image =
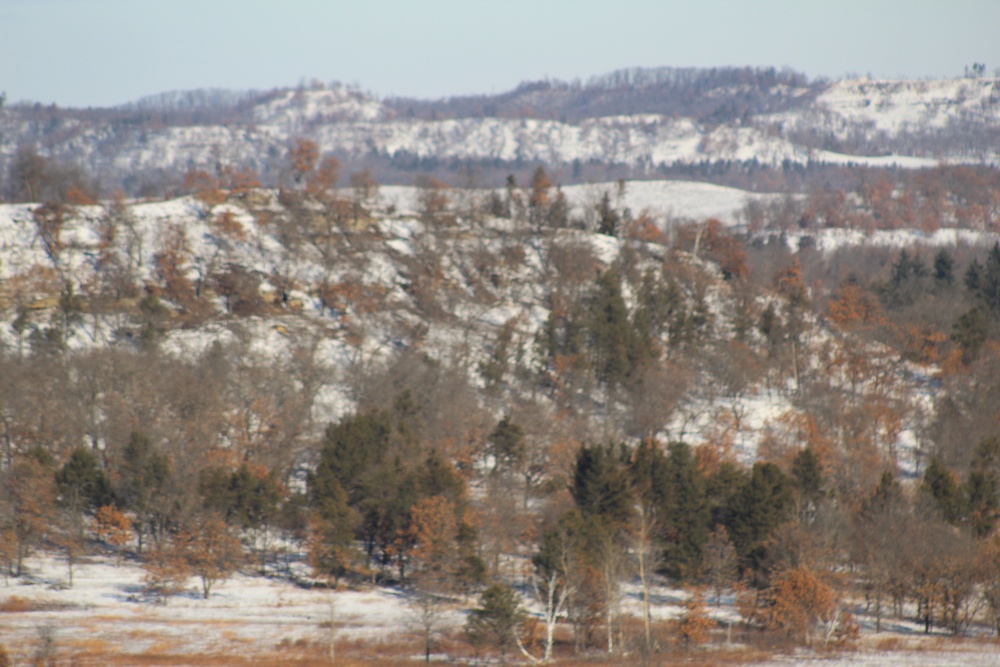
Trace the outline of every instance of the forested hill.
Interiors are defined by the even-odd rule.
[[[501,185],[508,172],[526,178],[537,164],[545,164],[565,183],[628,178],[686,177],[735,184],[756,189],[786,189],[788,171],[851,164],[883,169],[932,167],[940,162],[995,163],[1000,146],[1000,86],[995,78],[964,78],[947,80],[810,82],[801,74],[771,69],[731,68],[707,69],[627,69],[580,83],[549,81],[526,83],[505,94],[439,100],[379,99],[351,87],[318,84],[265,92],[191,91],[153,96],[119,108],[77,110],[23,103],[0,107],[0,159],[9,164],[20,150],[33,149],[45,158],[82,168],[109,193],[121,188],[128,195],[163,196],[176,192],[185,172],[192,168],[214,172],[223,168],[252,170],[265,185],[280,186],[290,177],[283,158],[294,139],[309,138],[353,170],[369,168],[380,182],[410,184],[417,174],[432,174],[451,183]],[[12,183],[0,188],[11,197]]]
[[[427,175],[414,187],[380,185],[370,172],[353,172],[341,188],[340,164],[313,140],[297,138],[282,155],[285,186],[265,188],[247,168],[187,169],[184,196],[165,199],[98,198],[81,172],[30,151],[19,152],[15,182],[41,199],[0,205],[0,559],[6,571],[23,578],[39,550],[61,554],[72,568],[82,553],[104,549],[143,565],[142,594],[161,601],[200,577],[204,598],[237,568],[312,585],[399,585],[400,595],[427,595],[465,610],[479,593],[484,608],[501,596],[518,612],[517,583],[551,632],[531,649],[551,651],[560,623],[578,630],[579,648],[562,639],[560,651],[655,649],[623,603],[627,586],[649,598],[652,578],[736,595],[745,625],[798,641],[853,642],[859,632],[851,608],[877,626],[895,598],[900,616],[952,633],[989,632],[1000,617],[998,547],[1000,457],[995,416],[1000,413],[1000,256],[996,169],[961,166],[857,174],[853,191],[819,188],[800,196],[761,195],[703,184],[612,181],[560,188],[545,167],[496,189],[456,188]],[[824,614],[799,620],[769,615],[776,599]],[[278,117],[294,99],[273,99]],[[310,91],[313,101],[336,92]]]

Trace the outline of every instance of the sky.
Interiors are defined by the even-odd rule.
[[[111,106],[166,91],[214,88],[265,90],[315,81],[348,83],[380,96],[436,97],[504,92],[527,80],[587,78],[625,67],[789,66],[814,78],[868,75],[878,78],[938,78],[961,75],[966,66],[983,62],[990,74],[1000,66],[1000,0],[517,0],[0,0],[0,88],[10,102],[31,101],[68,107]]]

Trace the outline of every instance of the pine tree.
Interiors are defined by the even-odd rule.
[[[963,362],[968,363],[977,355],[989,336],[991,327],[988,312],[982,306],[976,306],[958,318],[953,324],[950,339],[962,349]]]
[[[664,557],[664,569],[669,575],[679,579],[686,579],[696,572],[701,563],[703,547],[708,537],[710,516],[705,490],[704,479],[688,446],[679,442],[672,442],[668,446],[664,469],[662,506],[661,513],[666,541]]]
[[[154,450],[150,440],[144,433],[133,431],[122,453],[122,460],[119,466],[118,485],[116,493],[123,509],[130,509],[135,512],[136,520],[134,524],[141,552],[144,533],[155,521],[155,517],[163,512],[163,508],[157,505],[169,481],[171,474],[170,464],[167,456]]]
[[[932,500],[935,507],[940,511],[943,518],[950,523],[957,523],[965,516],[966,502],[956,476],[937,458],[933,458],[925,471],[924,477],[920,488],[923,493]]]
[[[334,481],[347,493],[350,504],[356,504],[363,497],[365,475],[380,461],[390,445],[392,433],[392,424],[388,414],[380,410],[368,413],[351,415],[328,427],[325,434],[319,462],[315,471],[310,477],[310,490],[315,502],[326,494]]]
[[[615,526],[624,526],[632,512],[632,496],[628,471],[628,452],[623,444],[619,447],[609,444],[605,446],[584,446],[578,451],[575,463],[571,491],[577,506],[584,517],[599,516]]]
[[[946,248],[942,248],[935,256],[933,263],[933,274],[935,282],[939,287],[948,288],[954,284],[954,271],[955,261],[953,257]]]
[[[785,520],[793,497],[793,483],[775,464],[767,462],[754,463],[750,478],[733,498],[728,513],[727,528],[744,566],[759,569],[763,563],[765,550],[764,543],[778,525]]]
[[[792,462],[792,474],[799,500],[800,518],[807,523],[811,522],[824,495],[824,479],[822,467],[819,459],[812,447],[808,446],[798,452]]]
[[[466,627],[467,636],[474,646],[490,646],[497,649],[500,655],[500,664],[506,665],[508,653],[519,643],[523,625],[526,619],[526,613],[522,610],[518,594],[510,587],[499,584],[494,584],[485,590],[480,597],[479,606],[470,612]]]
[[[488,453],[494,458],[494,472],[513,469],[523,461],[526,453],[526,444],[523,430],[509,415],[505,415],[490,434],[488,438]]]
[[[992,532],[1000,515],[1000,439],[995,436],[983,440],[978,443],[971,462],[967,479],[963,485],[963,490],[967,500],[969,517],[972,525],[973,533],[976,538],[984,538]]]
[[[642,346],[633,329],[617,275],[610,268],[598,277],[588,300],[588,341],[595,372],[599,381],[608,386],[618,386],[627,379],[641,356]]]
[[[978,297],[994,317],[1000,316],[1000,242],[997,242],[991,249],[987,257],[986,262],[980,274],[976,292]]]
[[[113,498],[110,484],[93,450],[85,448],[78,448],[72,452],[71,456],[55,475],[55,479],[61,503],[71,510],[93,512],[100,506],[110,504]]]
[[[610,236],[616,237],[620,231],[621,219],[618,213],[611,205],[610,193],[605,190],[600,201],[595,207],[598,219],[598,233]]]
[[[335,583],[350,570],[352,564],[355,560],[354,551],[354,539],[359,520],[358,513],[348,504],[347,494],[335,479],[323,486],[323,494],[317,502],[316,511],[310,523],[309,552],[310,564],[317,575],[330,577]]]

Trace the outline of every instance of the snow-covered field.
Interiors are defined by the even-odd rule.
[[[110,556],[94,556],[74,568],[73,587],[68,587],[68,572],[64,560],[47,555],[28,560],[29,575],[0,584],[0,644],[5,644],[16,665],[26,664],[38,647],[40,634],[49,633],[61,664],[75,664],[76,659],[100,654],[120,657],[116,664],[128,664],[128,656],[135,656],[137,664],[159,664],[149,658],[157,655],[167,664],[183,664],[184,656],[265,656],[286,653],[293,646],[326,654],[332,619],[336,643],[362,657],[376,656],[382,646],[417,660],[421,650],[417,614],[404,590],[370,586],[335,591],[299,586],[283,576],[264,577],[239,574],[214,588],[210,600],[203,599],[196,579],[191,579],[186,591],[158,603],[143,592],[143,571],[132,561],[118,566]],[[801,651],[773,657],[761,664],[777,667],[915,666],[922,667],[985,667],[1000,664],[1000,646],[985,640],[957,640],[938,634],[924,636],[918,623],[884,620],[882,633],[875,635],[872,621],[861,614],[862,635],[856,647],[840,653]],[[687,592],[659,585],[652,589],[652,617],[659,621],[681,617]],[[740,625],[731,595],[718,608],[709,600],[708,614],[716,623],[714,648],[726,648],[726,627]],[[456,598],[442,613],[439,626],[447,633],[459,637],[473,599]],[[626,586],[623,612],[637,618],[641,616],[641,592],[636,582]],[[540,614],[539,605],[526,601],[530,613]]]

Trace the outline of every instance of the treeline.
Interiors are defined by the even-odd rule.
[[[796,89],[819,87],[799,72],[772,68],[637,68],[620,70],[592,78],[585,83],[547,80],[521,83],[514,91],[488,96],[465,96],[432,101],[400,98],[386,100],[386,104],[403,116],[425,119],[497,117],[558,119],[571,122],[593,117],[649,113],[696,118],[699,122],[722,123],[755,115],[794,108],[804,104]]]
[[[749,202],[742,213],[749,231],[768,229],[780,230],[831,228],[847,228],[867,231],[901,229],[918,229],[930,235],[944,226],[995,232],[1000,221],[1000,199],[996,196],[1000,173],[993,168],[960,166],[940,166],[933,169],[897,171],[853,169],[841,170],[840,175],[846,179],[806,185],[804,198],[789,197],[769,203]]]

